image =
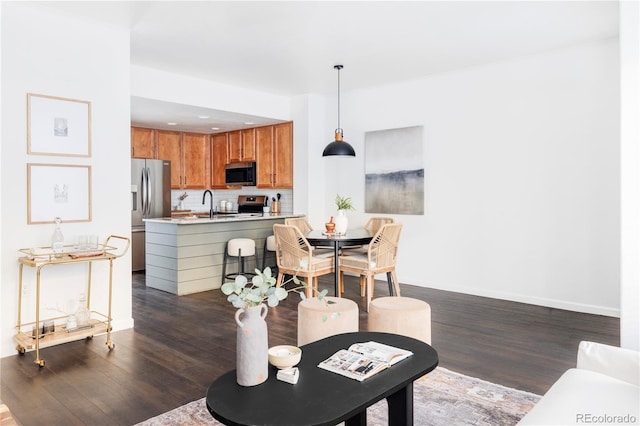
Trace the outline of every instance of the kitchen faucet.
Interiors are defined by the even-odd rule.
[[[208,189],[204,191],[203,196],[202,204],[204,205],[205,203],[207,192],[210,196],[210,219],[213,219],[214,217],[214,202],[213,197],[214,199],[212,192]]]

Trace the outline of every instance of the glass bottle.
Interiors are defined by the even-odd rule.
[[[64,249],[63,242],[64,242],[64,238],[60,227],[61,219],[60,217],[54,217],[55,225],[55,229],[52,236],[52,244],[51,246],[55,257],[58,258],[62,257]]]
[[[75,315],[76,323],[78,328],[86,327],[90,325],[90,313],[87,307],[87,301],[85,292],[80,294],[78,307],[74,315]]]

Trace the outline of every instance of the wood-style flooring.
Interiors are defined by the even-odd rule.
[[[103,336],[44,349],[40,352],[47,364],[41,369],[33,363],[35,352],[6,357],[1,360],[1,398],[22,425],[131,425],[203,397],[209,384],[221,374],[234,368],[236,327],[233,317],[235,310],[218,290],[180,297],[145,287],[143,273],[135,273],[133,282],[133,314],[136,328],[112,333],[115,349],[109,353]],[[406,285],[401,285],[402,295],[428,301],[432,310],[432,344],[439,354],[441,366],[464,374],[542,395],[566,369],[574,366],[579,340],[589,340],[615,345],[619,345],[619,319],[573,312]],[[268,311],[269,344],[296,344],[298,295],[291,293],[286,301]],[[347,277],[345,296],[358,302],[360,309],[360,330],[367,330],[367,317],[355,277]],[[376,295],[385,295],[389,291],[385,281],[376,283]],[[319,287],[333,289],[333,281],[322,279]]]

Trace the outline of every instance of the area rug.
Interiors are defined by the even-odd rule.
[[[540,396],[467,376],[439,367],[414,383],[414,424],[422,426],[435,425],[449,426],[454,425],[475,425],[500,426],[514,425],[531,409],[540,398]],[[220,425],[207,411],[205,399],[202,398],[138,424],[139,426]],[[387,425],[387,402],[383,400],[367,409],[367,424],[374,426]]]

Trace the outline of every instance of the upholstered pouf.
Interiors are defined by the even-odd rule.
[[[297,342],[298,346],[313,342],[333,335],[351,332],[357,332],[359,329],[359,312],[357,304],[353,300],[335,297],[326,297],[321,300],[314,297],[301,301],[298,305],[298,338]],[[336,303],[327,304],[329,300]]]
[[[370,304],[368,316],[368,331],[384,332],[408,336],[423,341],[429,345],[431,342],[431,310],[429,304],[423,301],[406,297],[397,297],[393,296],[373,299]]]

